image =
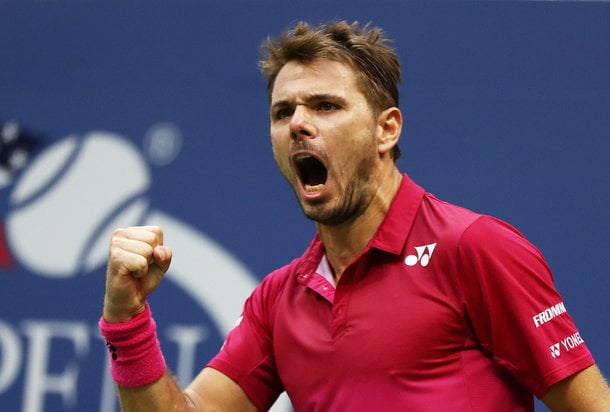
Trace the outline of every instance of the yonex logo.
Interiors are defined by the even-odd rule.
[[[559,348],[563,347],[564,353],[580,347],[584,342],[579,332],[575,332],[575,333],[562,339],[558,342],[548,347],[550,348],[552,358],[556,358],[559,357],[561,353]]]
[[[415,248],[417,255],[408,255],[404,261],[407,266],[415,266],[418,262],[424,267],[428,265],[431,259],[432,255],[437,243],[433,243],[428,245],[420,246],[415,246]]]
[[[560,356],[560,344],[558,343],[552,344],[549,348],[551,352],[551,356],[554,358],[556,358]]]

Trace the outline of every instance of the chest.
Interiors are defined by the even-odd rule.
[[[295,382],[303,383],[303,373],[312,373],[311,379],[334,379],[345,382],[360,376],[379,381],[399,377],[410,380],[422,378],[421,374],[442,374],[459,367],[459,352],[470,333],[462,311],[460,297],[450,278],[451,274],[445,272],[438,266],[407,265],[402,258],[372,265],[364,264],[349,268],[343,276],[333,295],[328,293],[329,285],[312,275],[312,279],[298,283],[281,298],[275,318],[273,337],[276,362],[285,385]]]

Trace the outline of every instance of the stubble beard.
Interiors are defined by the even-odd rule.
[[[356,171],[357,172],[353,179],[350,179],[333,200],[337,203],[330,211],[323,206],[329,201],[320,201],[317,206],[315,203],[304,204],[304,201],[299,198],[298,191],[298,182],[292,187],[300,204],[304,214],[307,218],[319,224],[327,226],[336,226],[352,222],[354,221],[366,211],[374,197],[376,189],[371,186],[370,177],[372,166],[370,161],[362,161]]]

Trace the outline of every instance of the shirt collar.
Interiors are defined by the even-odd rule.
[[[424,189],[411,180],[407,174],[403,174],[403,178],[398,191],[385,217],[371,241],[369,246],[395,254],[400,254],[402,250],[417,214],[424,195]]]

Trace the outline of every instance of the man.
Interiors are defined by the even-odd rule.
[[[125,411],[252,411],[268,409],[282,391],[286,390],[296,411],[426,411],[430,410],[465,411],[533,411],[533,394],[539,397],[553,410],[610,411],[610,391],[552,283],[552,277],[540,253],[508,224],[440,201],[418,186],[395,166],[403,118],[398,107],[399,61],[379,29],[340,22],[313,28],[302,22],[277,40],[268,40],[261,66],[269,85],[272,150],[280,170],[292,187],[306,216],[316,222],[317,234],[304,255],[267,276],[246,302],[241,321],[228,336],[223,348],[183,392],[165,369],[146,297],[158,286],[170,264],[172,253],[164,244],[160,227],[137,227],[116,230],[111,241],[103,316],[99,323],[112,356],[110,367]],[[570,350],[560,344],[569,340]]]

